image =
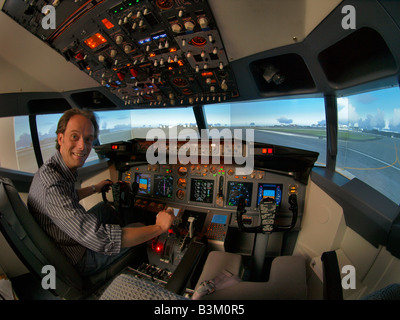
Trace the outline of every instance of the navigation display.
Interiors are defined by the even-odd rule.
[[[212,180],[198,179],[192,179],[191,182],[191,188],[190,201],[192,201],[204,203],[212,203],[213,199],[214,185],[214,181]]]
[[[173,192],[173,176],[166,175],[168,176],[160,175],[155,175],[154,180],[154,196],[159,197],[168,198],[172,198]]]
[[[226,224],[227,220],[227,216],[225,215],[218,214],[214,214],[211,222],[213,223],[220,224]]]
[[[276,205],[278,208],[281,204],[282,196],[282,191],[283,185],[281,184],[259,184],[258,186],[257,201],[257,206],[258,206],[261,200],[265,198],[275,199],[274,200],[276,201]]]
[[[135,180],[138,184],[139,185],[138,192],[140,194],[150,194],[151,186],[151,176],[148,174],[140,173],[136,173]]]
[[[252,192],[253,183],[247,182],[230,181],[228,182],[227,191],[227,200],[226,204],[229,206],[237,206],[239,198],[242,196],[245,198],[245,203],[247,207],[251,206]]]

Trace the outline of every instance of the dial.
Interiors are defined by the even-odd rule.
[[[178,171],[178,175],[184,177],[182,176],[186,176],[187,172],[187,168],[182,166],[180,167],[179,167]]]
[[[185,189],[186,187],[186,179],[184,178],[179,178],[177,182],[178,187]]]
[[[180,189],[176,192],[176,196],[179,200],[183,200],[185,196],[185,191]]]

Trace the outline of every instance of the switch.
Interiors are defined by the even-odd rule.
[[[123,81],[125,77],[124,73],[121,72],[117,72],[117,76],[120,81]]]
[[[132,68],[131,67],[130,72],[133,78],[134,76],[136,78],[138,73],[136,69]]]

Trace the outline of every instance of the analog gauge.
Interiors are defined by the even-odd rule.
[[[201,166],[199,165],[192,165],[191,168],[191,174],[196,175],[200,175],[201,173]]]
[[[184,178],[179,178],[177,182],[177,185],[181,188],[185,189],[186,187],[186,179]]]
[[[183,177],[184,176],[187,174],[187,168],[182,166],[180,167],[179,167],[178,171],[178,175]]]
[[[176,196],[179,200],[183,200],[185,196],[185,191],[180,189],[176,192]]]
[[[186,79],[179,77],[178,77],[174,79],[173,82],[177,87],[186,87],[188,85],[188,81]]]
[[[229,169],[227,173],[229,174],[227,175],[231,175],[230,176],[234,174],[234,170],[233,169]]]
[[[217,170],[218,169],[214,166],[211,166],[210,171],[212,174],[216,174]]]

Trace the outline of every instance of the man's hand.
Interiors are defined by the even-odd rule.
[[[156,225],[160,226],[161,229],[163,233],[168,231],[171,226],[173,222],[175,217],[174,216],[172,209],[166,209],[168,210],[163,210],[158,213],[156,219]]]
[[[103,187],[109,185],[107,186],[111,186],[113,182],[111,180],[107,179],[101,181],[95,185],[94,184],[97,193],[100,193],[101,192]]]

